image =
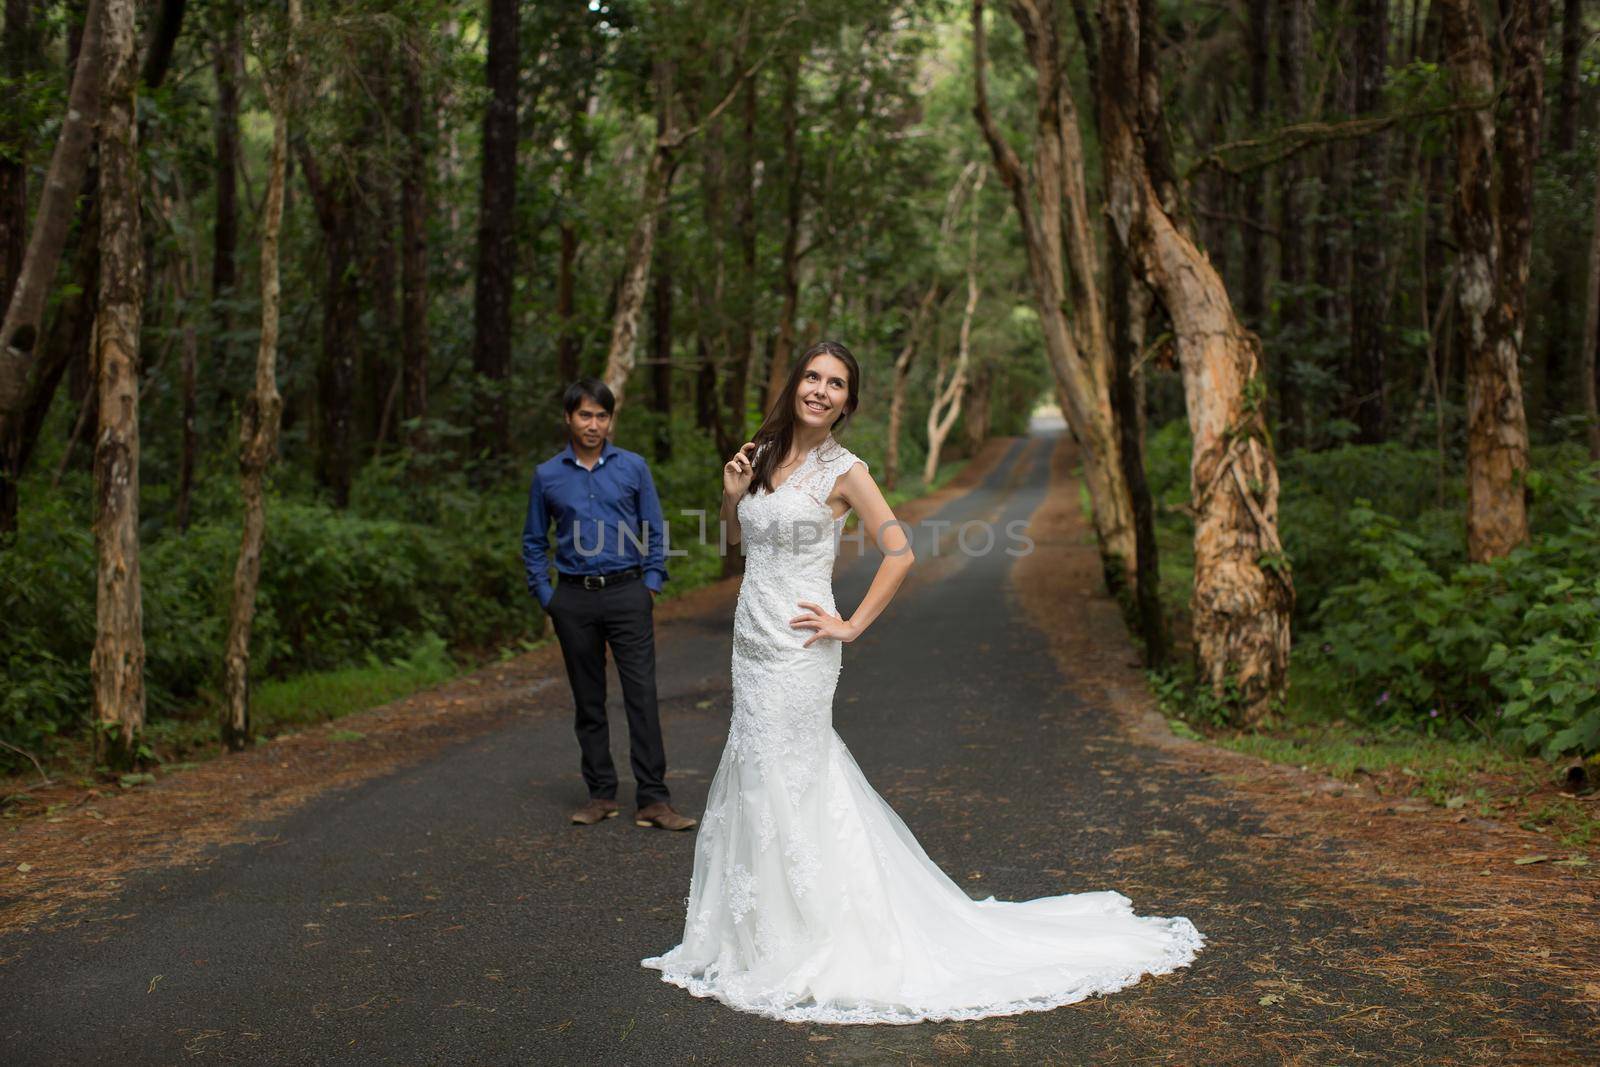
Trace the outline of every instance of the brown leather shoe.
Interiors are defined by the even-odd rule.
[[[573,813],[571,817],[571,823],[579,825],[592,825],[607,819],[616,817],[619,813],[619,806],[615,800],[591,799],[582,807]]]
[[[697,820],[684,816],[677,812],[667,802],[657,802],[638,810],[635,820],[637,826],[675,831],[689,830],[697,825]]]

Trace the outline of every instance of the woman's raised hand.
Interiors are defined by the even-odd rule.
[[[752,456],[755,446],[753,442],[746,442],[724,466],[724,492],[727,497],[742,498],[748,491],[753,475],[753,467]]]

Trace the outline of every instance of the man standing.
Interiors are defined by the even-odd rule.
[[[665,781],[665,757],[658,715],[654,656],[653,601],[666,579],[663,518],[652,476],[643,458],[608,441],[615,401],[611,390],[597,379],[583,378],[568,387],[563,401],[570,442],[560,453],[535,468],[522,544],[528,584],[555,626],[574,698],[583,777],[591,799],[571,816],[574,824],[590,825],[618,815],[618,779],[610,751],[606,704],[606,644],[615,656],[628,718],[632,769],[636,785],[636,825],[684,831],[697,823],[672,809]],[[555,585],[547,572],[550,521],[556,525]]]

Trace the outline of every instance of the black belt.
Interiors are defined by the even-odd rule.
[[[632,568],[604,574],[582,575],[570,574],[558,572],[558,579],[561,583],[579,585],[588,590],[600,589],[609,585],[620,584],[643,577],[640,568]]]

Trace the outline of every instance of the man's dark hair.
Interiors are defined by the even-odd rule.
[[[614,414],[615,398],[613,392],[604,382],[594,378],[585,377],[578,379],[568,386],[564,395],[564,411],[568,416],[577,409],[586,396],[601,406],[607,414]]]

